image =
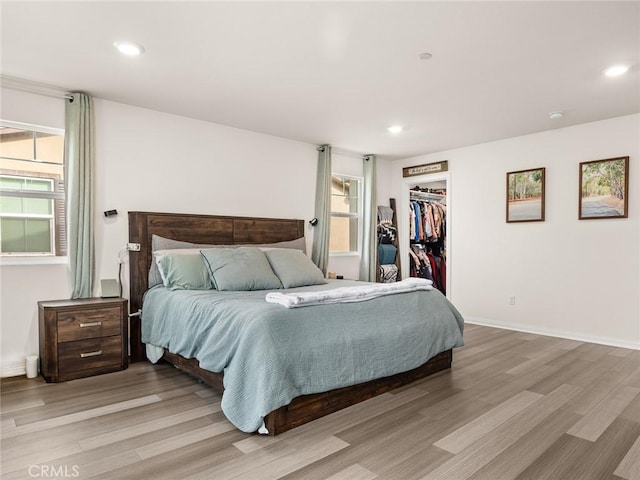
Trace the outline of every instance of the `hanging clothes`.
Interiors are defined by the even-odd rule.
[[[421,245],[413,245],[409,251],[410,255],[410,275],[414,277],[419,277],[434,281],[432,266],[426,253]]]
[[[378,257],[380,265],[384,265],[395,264],[397,249],[396,247],[390,244],[379,244],[378,247]]]
[[[397,255],[397,227],[393,224],[394,212],[393,208],[384,206],[378,206],[378,223],[377,227],[378,241],[379,281],[383,283],[390,283],[398,281],[398,267],[396,263]]]
[[[385,265],[380,265],[380,283],[392,283],[397,281],[398,269],[397,265],[393,264],[389,264]]]
[[[378,239],[378,244],[393,244],[395,241],[397,233],[397,229],[393,224],[393,209],[390,207],[382,206],[378,206],[378,223],[377,227]]]
[[[429,279],[434,282],[434,287],[446,294],[446,265],[445,254],[446,217],[447,209],[443,200],[447,197],[440,194],[433,194],[433,199],[411,198],[409,215],[410,225],[410,239],[411,243],[410,254],[410,275]]]
[[[438,202],[414,200],[410,202],[410,239],[415,242],[425,242],[434,243],[439,241],[444,238],[445,230],[446,206]]]

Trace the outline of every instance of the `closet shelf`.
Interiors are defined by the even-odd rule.
[[[446,195],[417,191],[410,190],[410,200],[434,201],[440,202],[441,203],[446,204]]]

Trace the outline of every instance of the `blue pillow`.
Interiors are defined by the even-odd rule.
[[[235,248],[235,245],[198,244],[194,243],[170,239],[154,234],[152,236],[152,250],[153,254],[161,250],[194,249],[200,250],[210,248]],[[269,244],[249,245],[241,245],[244,246],[249,246],[274,248],[284,248],[299,249],[306,253],[306,242],[304,236],[294,240],[278,242]],[[148,275],[148,288],[158,284],[163,283],[157,267],[157,263],[152,261]]]
[[[173,290],[178,289],[189,289],[194,290],[211,289],[212,285],[207,267],[204,260],[199,253],[196,254],[159,254],[154,257],[164,286]]]
[[[322,272],[309,258],[306,254],[299,250],[281,249],[266,249],[264,252],[274,272],[278,277],[284,288],[289,288],[312,285],[326,284],[327,282]]]
[[[236,248],[214,248],[200,250],[208,265],[213,286],[222,291],[238,291],[257,290],[278,289],[282,288],[280,281],[271,268],[266,256],[258,247],[240,247]]]

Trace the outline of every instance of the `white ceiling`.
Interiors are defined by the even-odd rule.
[[[33,2],[1,1],[1,74],[84,92],[106,99],[315,144],[328,143],[343,151],[380,154],[383,158],[400,158],[640,112],[640,1],[503,2],[156,2]],[[114,40],[131,39],[145,46],[147,52],[139,58],[123,58],[112,46]],[[601,71],[614,62],[633,65],[627,76],[610,80]],[[403,124],[407,131],[396,136],[385,131],[391,124]],[[559,110],[566,112],[563,120],[549,120],[548,113]],[[434,57],[426,62],[417,56],[429,51]]]

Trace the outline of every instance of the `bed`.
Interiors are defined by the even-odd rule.
[[[398,303],[398,319],[392,319],[389,299],[349,304],[291,309],[269,304],[263,318],[257,312],[266,306],[264,291],[241,292],[176,290],[168,291],[161,285],[148,289],[149,270],[153,258],[152,235],[198,244],[235,246],[288,242],[304,237],[304,222],[300,220],[143,212],[129,212],[129,242],[140,244],[140,251],[130,252],[130,303],[132,313],[142,309],[143,297],[146,293],[144,315],[146,340],[163,347],[162,358],[223,393],[223,412],[242,431],[257,431],[256,414],[264,422],[260,432],[275,435],[374,396],[451,367],[453,347],[462,345],[462,319],[452,305],[437,291]],[[332,355],[305,360],[304,353],[329,349],[322,341],[339,341],[348,329],[370,332],[362,326],[376,315],[376,310],[387,312],[371,330],[403,330],[398,340],[410,344],[408,349],[395,348],[395,352],[407,350],[418,352],[423,358],[415,365],[416,359],[395,355],[390,361],[368,357],[363,367],[353,368],[352,381],[346,386],[337,383],[336,372],[351,361],[352,352],[361,352],[353,339],[346,345],[332,347],[332,352],[337,352],[338,360]],[[179,312],[190,311],[193,318],[209,303],[227,306],[233,303],[244,306],[233,320],[219,314],[212,322],[217,326],[196,333],[200,339],[213,334],[213,340],[196,342],[216,344],[222,328],[235,334],[229,326],[257,325],[261,329],[267,324],[277,326],[276,333],[260,330],[256,346],[237,349],[223,355],[192,348],[188,340],[173,341],[177,332],[165,333],[150,326],[159,323],[171,326],[175,316],[174,330],[182,331],[191,323],[204,326],[205,320],[181,318]],[[442,331],[434,334],[433,344],[415,340],[404,327],[412,322],[402,321],[403,311],[434,310],[431,322],[442,323]],[[134,316],[131,320],[131,361],[142,361],[146,359],[141,318]],[[285,370],[307,362],[306,372],[313,372],[304,386],[299,385],[302,374],[290,385],[280,378],[272,364],[281,364]],[[293,288],[301,291],[340,288],[351,283],[339,280],[326,285]],[[249,357],[252,350],[276,356],[268,362]],[[270,392],[285,392],[276,400],[262,401],[262,390]],[[260,409],[231,403],[250,396]],[[238,386],[235,379],[252,376],[250,384]],[[238,335],[229,342],[235,346],[248,340]],[[306,338],[317,339],[318,348],[304,344]],[[425,303],[427,298],[438,298],[431,309]],[[322,334],[324,324],[312,315],[325,318],[327,326]],[[261,371],[262,363],[269,363],[269,370]],[[366,342],[376,344],[374,337],[365,337]],[[252,414],[246,422],[242,416],[246,413]],[[294,378],[290,371],[283,378]],[[287,364],[286,358],[298,359]],[[311,330],[300,333],[307,325]],[[394,295],[396,303],[403,299]],[[292,353],[283,353],[286,346]],[[305,311],[300,315],[292,310]]]

